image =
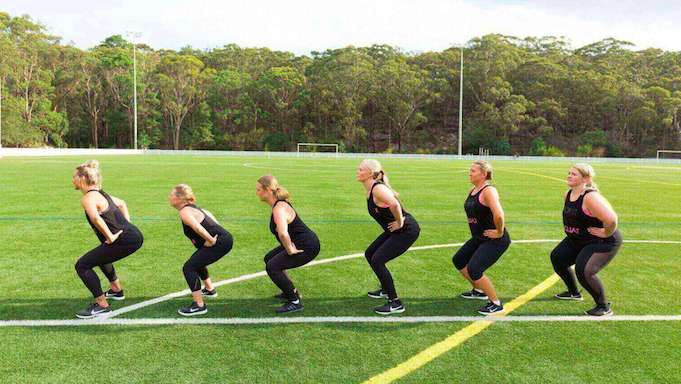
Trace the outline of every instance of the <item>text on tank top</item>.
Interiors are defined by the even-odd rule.
[[[473,195],[472,190],[465,201],[464,206],[470,230],[472,237],[480,239],[485,238],[484,233],[485,230],[496,229],[496,227],[491,209],[480,202],[480,199],[482,192],[491,185],[486,185]]]

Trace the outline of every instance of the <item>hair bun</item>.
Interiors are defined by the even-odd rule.
[[[99,167],[99,162],[96,160],[89,160],[83,165],[88,168],[98,169]]]

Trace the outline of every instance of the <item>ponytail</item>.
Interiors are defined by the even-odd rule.
[[[373,159],[366,159],[361,162],[360,167],[370,170],[372,173],[372,177],[373,179],[381,182],[387,186],[394,194],[397,199],[399,197],[399,193],[392,188],[389,182],[388,176],[387,175],[378,161]]]
[[[284,187],[280,185],[278,181],[274,176],[270,175],[266,175],[259,178],[257,182],[265,188],[271,190],[274,196],[278,200],[284,200],[288,202],[290,199],[290,194]]]

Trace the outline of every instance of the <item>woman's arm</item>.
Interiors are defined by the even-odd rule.
[[[277,232],[277,235],[283,246],[288,254],[291,255],[298,253],[303,252],[302,250],[298,250],[295,245],[292,241],[288,232],[288,213],[285,205],[281,204],[276,206],[272,211]]]
[[[498,191],[493,187],[487,187],[482,194],[482,198],[484,205],[488,206],[492,212],[494,222],[496,229],[494,230],[485,230],[484,235],[489,238],[499,238],[503,236],[505,224],[505,217],[503,209],[500,202]]]
[[[91,194],[81,197],[81,204],[85,211],[87,215],[101,234],[103,234],[106,240],[105,242],[109,244],[113,243],[119,236],[122,232],[122,230],[115,234],[112,233],[104,221],[101,217],[97,208],[96,202],[92,197],[91,199]]]
[[[186,207],[179,211],[182,222],[191,228],[205,240],[204,247],[210,247],[216,244],[217,239],[217,235],[211,236],[209,232],[201,225],[195,217],[191,207]]]
[[[389,208],[395,219],[395,221],[390,223],[388,227],[391,232],[398,230],[404,225],[404,219],[400,202],[395,196],[393,191],[386,186],[382,185],[377,185],[374,189],[373,195],[375,199],[376,204],[380,206],[385,206]]]
[[[618,225],[618,217],[609,202],[598,192],[590,192],[584,198],[584,207],[596,218],[603,222],[604,228],[598,228],[592,227],[588,228],[589,233],[596,236],[604,238],[610,237],[617,229]]]

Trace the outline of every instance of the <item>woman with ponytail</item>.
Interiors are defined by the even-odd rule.
[[[471,237],[454,255],[452,259],[454,266],[473,287],[471,291],[467,291],[461,294],[461,298],[470,299],[487,300],[487,304],[479,309],[478,313],[485,315],[504,312],[504,308],[489,277],[483,273],[495,263],[496,263],[509,246],[511,241],[505,226],[505,217],[496,188],[492,186],[492,165],[485,160],[479,160],[472,163],[469,173],[469,180],[473,186],[464,203],[464,207],[470,231]]]
[[[392,276],[385,264],[406,252],[417,239],[421,229],[412,215],[405,211],[398,199],[398,194],[390,186],[387,175],[377,160],[366,159],[361,162],[356,175],[356,180],[364,185],[367,195],[367,205],[369,213],[384,230],[365,252],[365,257],[380,282],[381,288],[367,293],[369,297],[379,299],[384,298],[388,300],[387,304],[374,308],[376,314],[387,315],[405,312],[405,307],[397,295]]]
[[[217,297],[217,292],[213,285],[208,272],[207,266],[214,263],[231,251],[233,244],[232,235],[219,223],[212,213],[196,205],[196,200],[192,188],[185,184],[179,184],[172,189],[169,198],[170,205],[177,209],[181,220],[184,234],[195,246],[196,250],[183,266],[183,273],[192,295],[193,301],[189,306],[180,308],[177,313],[184,316],[193,316],[207,313],[207,307],[203,301],[203,297],[213,298]]]
[[[276,313],[289,313],[303,310],[301,296],[288,276],[286,270],[302,266],[313,260],[320,253],[320,243],[315,233],[304,223],[291,204],[288,191],[282,187],[274,176],[268,175],[260,177],[256,184],[256,194],[261,201],[271,206],[272,210],[269,227],[271,232],[275,237],[280,245],[268,252],[264,259],[268,275],[282,292],[275,297],[285,300],[284,304],[276,309]]]
[[[607,316],[613,313],[605,294],[605,289],[597,274],[615,257],[622,243],[622,237],[618,229],[618,217],[609,202],[600,194],[594,181],[595,171],[590,165],[581,163],[573,166],[568,172],[567,181],[569,188],[564,197],[563,221],[566,238],[551,252],[551,260],[554,270],[566,284],[568,290],[555,295],[555,298],[563,300],[583,300],[576,283],[575,276],[596,302],[596,306],[584,313],[593,316]]]
[[[105,314],[111,310],[106,298],[114,300],[123,300],[125,296],[113,264],[137,251],[142,246],[143,240],[142,232],[130,222],[130,215],[126,203],[122,200],[108,194],[101,189],[102,179],[98,161],[90,160],[76,168],[72,181],[74,188],[82,192],[81,204],[85,211],[86,218],[101,244],[78,259],[75,265],[76,272],[93,296],[96,301],[86,308],[76,313],[77,317],[86,319]],[[108,280],[111,288],[106,292],[102,291],[100,281],[93,267],[99,267]]]

